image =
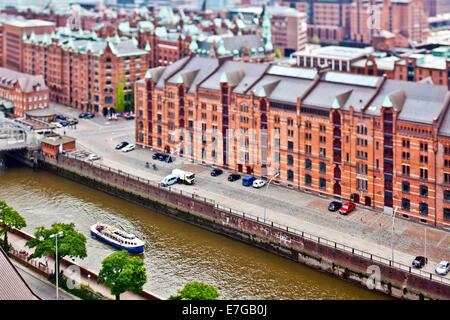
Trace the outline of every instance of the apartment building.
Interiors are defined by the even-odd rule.
[[[135,83],[136,145],[179,155],[198,162],[258,176],[271,177],[278,172],[277,182],[286,186],[344,200],[348,200],[382,211],[396,210],[396,214],[425,223],[448,227],[450,223],[450,119],[449,112],[450,94],[447,87],[388,79],[384,77],[349,74],[319,68],[311,69],[285,67],[269,64],[252,64],[223,59],[186,57],[167,67],[149,69],[144,78]]]

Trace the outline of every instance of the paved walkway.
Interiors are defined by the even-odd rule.
[[[110,294],[110,289],[102,284],[98,284],[95,280],[91,279],[86,275],[81,275],[83,276],[76,275],[72,272],[73,268],[68,269],[68,265],[61,262],[60,269],[63,272],[65,276],[76,281],[81,284],[87,285],[94,291],[100,293],[105,296],[111,299],[115,299],[115,296]],[[15,234],[8,232],[8,240],[15,250],[20,251],[26,251],[28,255],[32,254],[35,250],[25,246],[26,240]],[[131,292],[126,292],[120,295],[120,300],[147,300],[138,294]],[[47,266],[48,264],[48,273],[54,273],[55,268],[55,263],[54,258],[48,257]],[[44,257],[40,258],[32,259],[37,264],[42,263],[42,267],[46,265],[46,259]],[[56,291],[54,291],[53,299],[56,299]],[[96,273],[89,271],[93,274]],[[45,277],[41,277],[42,280]]]
[[[330,200],[314,195],[271,184],[266,198],[264,198],[265,190],[245,187],[238,181],[231,183],[227,181],[227,170],[220,177],[211,177],[209,168],[179,158],[169,164],[151,160],[152,151],[139,149],[126,153],[115,150],[114,146],[121,141],[134,142],[134,121],[109,122],[103,117],[87,120],[81,120],[76,130],[66,128],[67,134],[77,138],[77,148],[96,153],[102,156],[100,163],[140,177],[158,182],[173,169],[187,167],[196,173],[196,184],[192,186],[174,184],[173,189],[182,190],[215,200],[220,205],[264,219],[264,203],[267,209],[265,219],[302,231],[364,251],[377,255],[390,260],[392,256],[391,239],[392,217],[360,207],[346,217],[328,211],[327,207]],[[433,273],[438,262],[442,260],[450,260],[450,237],[448,231],[409,221],[396,217],[394,239],[394,261],[409,266],[416,255],[426,255],[430,261],[423,270]],[[60,113],[77,116],[80,111],[56,105],[55,109]],[[148,162],[157,164],[158,170],[147,169],[144,164]],[[450,274],[446,277],[450,279]]]

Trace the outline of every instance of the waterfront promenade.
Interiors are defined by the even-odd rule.
[[[53,257],[46,257],[32,259],[32,262],[27,261],[25,257],[33,253],[35,249],[29,248],[25,245],[27,239],[19,234],[8,232],[8,240],[16,252],[23,252],[26,254],[16,254],[20,259],[11,259],[16,265],[20,266],[20,269],[27,269],[27,273],[42,281],[47,282],[49,286],[55,288],[52,295],[48,293],[49,289],[45,287],[46,296],[40,298],[51,300],[56,300],[56,287],[47,280],[48,275],[54,272],[55,262]],[[110,299],[115,299],[115,296],[110,294],[110,289],[102,284],[96,283],[97,275],[93,272],[84,268],[67,258],[61,261],[60,269],[66,277],[91,288],[95,292],[97,292]],[[120,300],[148,300],[144,297],[142,295],[131,292],[126,292],[120,295]],[[80,267],[80,273],[75,274],[71,271],[77,269],[73,267]],[[64,300],[69,299],[69,295],[63,293]],[[60,300],[62,300],[61,295],[62,290],[60,288]]]
[[[99,163],[143,178],[158,182],[174,168],[182,168],[195,172],[197,179],[195,186],[175,185],[173,189],[187,191],[213,200],[219,205],[264,219],[264,203],[266,207],[266,219],[287,226],[373,254],[390,260],[392,256],[391,239],[392,217],[360,207],[347,217],[327,211],[327,206],[330,200],[302,192],[271,184],[265,200],[264,197],[265,189],[246,188],[238,181],[231,183],[226,180],[227,172],[218,177],[210,177],[210,168],[178,158],[171,164],[151,160],[152,151],[138,149],[127,153],[114,150],[115,145],[122,140],[134,143],[134,121],[120,120],[116,122],[109,122],[106,118],[98,117],[91,120],[82,119],[76,128],[62,128],[57,131],[76,137],[78,150],[75,154],[81,155],[95,152],[102,157]],[[423,270],[433,273],[436,265],[440,260],[450,260],[450,239],[448,231],[435,228],[396,217],[394,231],[394,261],[410,266],[414,256],[426,254],[430,262]],[[80,111],[60,106],[53,106],[57,112],[77,117]],[[147,161],[157,165],[157,171],[144,167]]]

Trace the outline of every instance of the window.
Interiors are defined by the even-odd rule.
[[[319,181],[319,188],[324,189],[326,189],[326,180],[324,178],[320,178]]]
[[[308,170],[312,170],[312,163],[310,159],[305,159],[305,169]]]
[[[162,128],[159,124],[157,127],[157,133],[160,134],[162,133]]]
[[[428,214],[428,206],[427,204],[422,202],[422,203],[419,204],[419,212],[422,216],[423,215],[427,216]]]
[[[294,143],[292,141],[288,141],[288,149],[289,151],[293,151],[293,149]]]
[[[443,217],[444,221],[450,221],[450,208],[444,208],[443,211]]]
[[[410,169],[409,165],[402,165],[402,174],[408,176],[410,175]]]
[[[446,202],[450,202],[450,190],[445,190],[444,193],[444,201]]]
[[[410,193],[410,183],[406,181],[403,181],[402,184],[402,192],[405,193]]]
[[[426,180],[428,179],[428,169],[421,168],[420,171],[420,178]]]
[[[312,182],[312,179],[310,175],[308,174],[306,175],[305,176],[305,184],[309,186],[310,186]],[[449,221],[450,219],[450,213],[449,215]]]
[[[319,169],[320,173],[326,173],[326,164],[324,162],[320,162],[319,165]]]
[[[291,166],[295,165],[294,164],[294,159],[292,155],[288,155],[287,158],[287,164]]]
[[[428,197],[428,187],[424,185],[421,185],[420,188],[420,196],[422,197],[426,197],[424,198]]]
[[[289,181],[293,181],[294,179],[294,174],[292,170],[288,170],[287,173],[287,178]]]
[[[402,201],[402,210],[409,211],[410,209],[410,203],[409,199],[403,198]]]

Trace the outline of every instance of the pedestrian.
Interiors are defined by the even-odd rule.
[[[45,257],[45,260],[46,268],[48,268],[48,257]]]

